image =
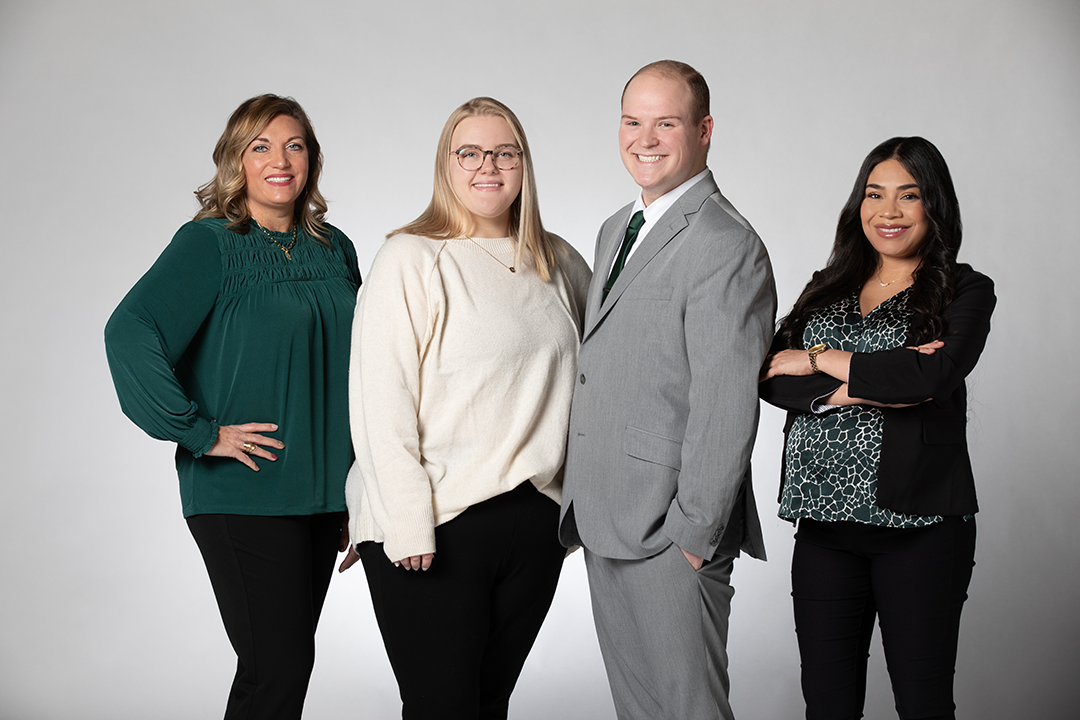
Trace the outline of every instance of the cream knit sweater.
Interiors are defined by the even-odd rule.
[[[529,481],[552,500],[559,502],[570,406],[590,271],[582,257],[564,241],[549,282],[540,280],[530,259],[523,260],[512,274],[505,266],[513,265],[515,242],[509,239],[439,240],[400,234],[389,239],[379,251],[361,289],[354,319],[350,368],[350,423],[357,458],[346,483],[352,542],[381,541],[390,561],[436,551],[434,529],[474,505]]]

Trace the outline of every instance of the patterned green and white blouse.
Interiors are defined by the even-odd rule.
[[[799,415],[789,431],[785,451],[785,479],[779,512],[780,517],[791,520],[806,518],[827,522],[850,521],[880,526],[904,528],[920,527],[943,520],[940,516],[914,516],[897,513],[876,505],[877,470],[882,442],[882,413],[879,408],[862,405],[834,408],[826,405],[812,413]],[[803,336],[805,348],[822,342],[831,348],[854,352],[871,352],[896,348],[904,344],[910,315],[907,306],[909,288],[881,303],[863,319],[856,294],[815,313],[808,321]]]

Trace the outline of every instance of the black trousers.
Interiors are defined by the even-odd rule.
[[[898,716],[904,719],[954,718],[953,685],[961,613],[974,564],[976,531],[974,519],[950,517],[941,522],[915,529],[884,528],[849,522],[799,521],[792,564],[792,597],[802,665],[802,686],[808,720],[861,719],[865,695],[868,653],[876,616],[878,620]]]
[[[401,695],[404,720],[505,720],[508,712],[509,699],[525,661],[552,602],[565,553],[557,538],[558,505],[526,482],[515,489],[467,509],[463,514],[436,528],[436,554],[429,571],[410,571],[396,566],[386,557],[381,543],[363,542],[358,549],[367,575],[374,610]]]
[[[239,661],[224,716],[228,720],[295,720],[300,718],[315,657],[314,635],[332,573],[339,544],[343,512],[305,516],[252,516],[217,514],[195,515],[186,522],[203,555],[225,628]]]

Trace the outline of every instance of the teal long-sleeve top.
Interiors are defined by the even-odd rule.
[[[251,515],[304,515],[344,510],[344,481],[353,459],[348,412],[348,366],[351,326],[360,279],[355,249],[347,237],[332,226],[328,246],[299,233],[290,259],[251,221],[246,234],[231,232],[223,219],[206,219],[184,224],[161,255],[116,308],[105,329],[106,355],[123,412],[150,436],[177,443],[176,461],[184,517],[211,512]],[[279,430],[266,434],[285,443],[275,462],[258,458],[259,473],[234,459],[205,456],[215,440],[218,426],[252,422],[276,423]],[[291,232],[270,234],[284,247],[293,239]]]

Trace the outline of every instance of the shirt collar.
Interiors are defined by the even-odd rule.
[[[707,168],[701,172],[695,175],[646,206],[640,192],[631,212],[631,216],[640,210],[644,213],[645,224],[639,233],[638,242],[642,240],[664,213],[677,202],[680,197],[709,173],[709,169]]]

